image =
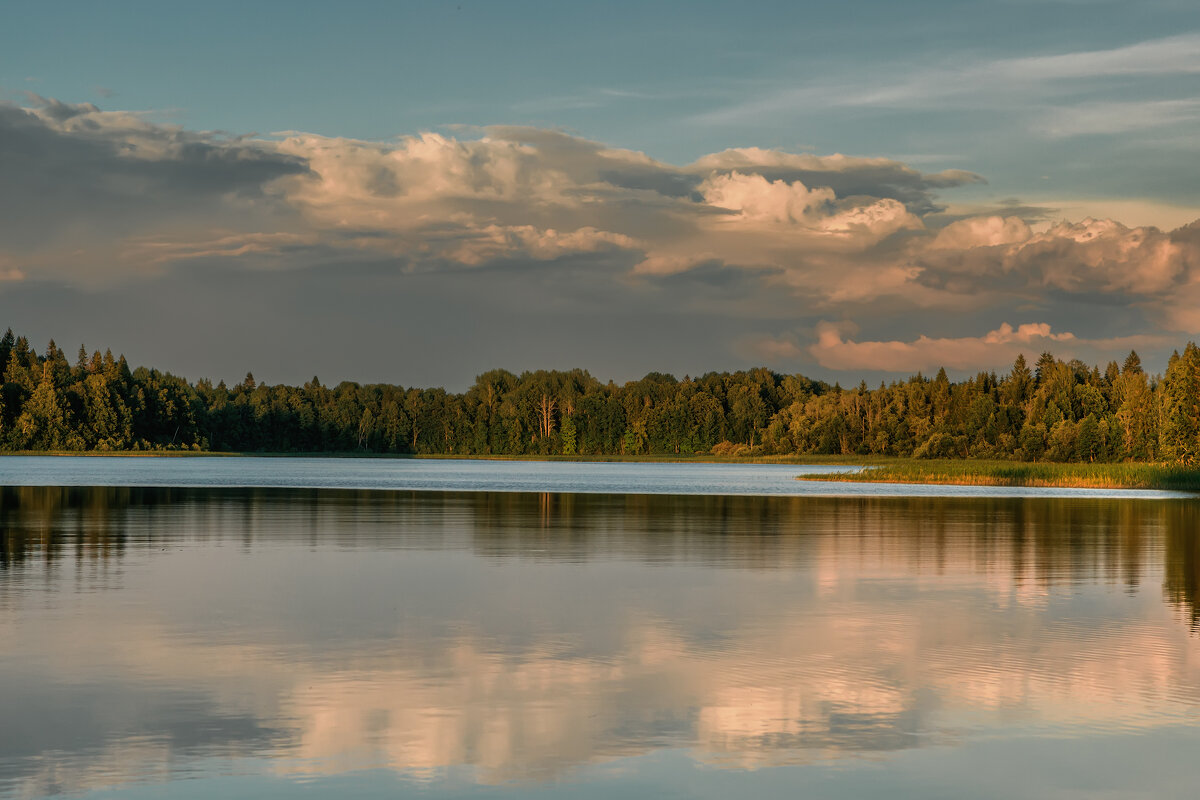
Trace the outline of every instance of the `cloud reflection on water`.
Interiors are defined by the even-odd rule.
[[[467,765],[480,783],[556,780],[581,766],[683,747],[700,763],[742,769],[852,757],[1021,734],[1084,737],[1194,723],[1200,703],[1200,644],[1188,625],[1195,618],[1200,510],[1190,501],[808,498],[386,493],[318,491],[4,488],[0,492],[0,635],[0,709],[23,730],[0,738],[0,779],[27,795],[84,790],[140,777],[157,783],[190,771],[241,770],[257,756],[278,776],[320,776],[381,767],[426,780]]]

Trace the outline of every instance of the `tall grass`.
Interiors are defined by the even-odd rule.
[[[800,476],[804,479],[901,483],[916,483],[969,485],[1155,489],[1200,492],[1200,468],[1175,465],[1136,463],[1100,463],[1078,464],[958,460],[907,461],[867,468],[859,472],[824,475]]]

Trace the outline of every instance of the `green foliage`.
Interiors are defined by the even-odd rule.
[[[565,455],[574,455],[577,451],[577,429],[572,418],[568,416],[563,420],[561,432],[562,452]]]
[[[301,386],[267,385],[249,374],[235,386],[203,380],[193,382],[152,368],[130,369],[124,358],[80,348],[73,367],[53,341],[40,356],[25,339],[8,332],[0,339],[0,450],[204,450],[257,452],[358,452],[431,455],[590,456],[722,455],[759,457],[826,454],[839,456],[1042,460],[1086,463],[1166,460],[1190,464],[1200,458],[1200,349],[1192,343],[1172,359],[1163,380],[1147,375],[1136,352],[1103,370],[1041,354],[1034,369],[1020,356],[1006,376],[986,372],[954,384],[941,369],[933,380],[920,375],[870,390],[864,383],[850,390],[797,375],[780,375],[763,368],[682,379],[654,372],[629,384],[601,383],[585,371],[486,372],[461,395],[439,389],[345,382],[329,388],[315,378]]]

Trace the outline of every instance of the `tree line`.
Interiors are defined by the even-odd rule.
[[[254,452],[350,452],[465,455],[725,455],[828,454],[1069,461],[1167,461],[1193,464],[1200,453],[1200,349],[1192,342],[1171,357],[1163,376],[1147,374],[1135,352],[1103,369],[1043,353],[1031,368],[1020,355],[1006,375],[982,371],[972,378],[953,383],[941,369],[933,379],[920,374],[872,389],[862,382],[856,389],[761,368],[682,378],[656,372],[625,384],[603,383],[584,370],[513,372],[497,369],[479,375],[467,391],[344,382],[330,388],[314,378],[300,386],[258,384],[250,373],[237,385],[188,380],[153,368],[130,368],[125,358],[80,348],[74,364],[52,340],[41,354],[10,330],[0,339],[0,450],[15,451],[200,450]]]

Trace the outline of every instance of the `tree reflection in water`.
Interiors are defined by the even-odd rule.
[[[184,518],[219,515],[222,525],[186,535],[235,540],[250,548],[260,538],[371,547],[398,545],[371,534],[356,541],[363,528],[341,523],[375,519],[402,533],[407,545],[436,546],[444,531],[428,522],[454,517],[472,530],[471,549],[481,555],[577,561],[618,553],[650,561],[775,570],[807,562],[812,556],[813,535],[834,535],[842,546],[920,571],[941,571],[950,559],[968,559],[984,572],[1004,567],[1016,584],[1031,581],[1046,586],[1082,580],[1119,581],[1135,589],[1146,566],[1162,565],[1164,598],[1200,632],[1200,503],[1184,500],[692,496],[523,493],[436,493],[335,490],[82,487],[1,487],[0,492],[0,570],[18,570],[29,561],[56,562],[68,547],[81,562],[119,560],[130,548],[150,550],[175,540]]]

